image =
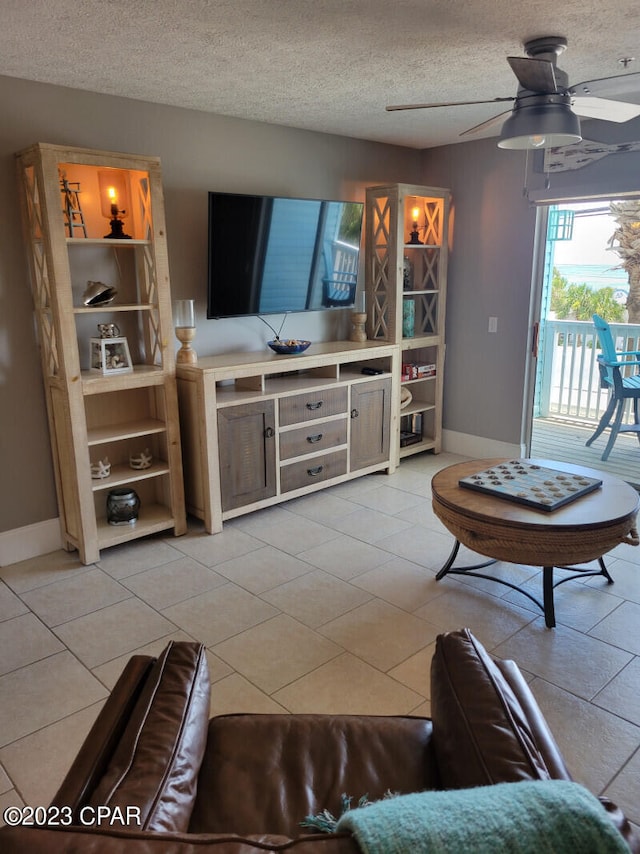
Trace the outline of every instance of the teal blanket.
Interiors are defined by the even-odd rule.
[[[578,784],[565,781],[526,781],[459,790],[433,791],[399,796],[346,812],[338,821],[337,830],[352,832],[364,854],[497,854],[502,851],[511,854],[623,854],[630,854],[626,843],[610,821],[598,799]]]

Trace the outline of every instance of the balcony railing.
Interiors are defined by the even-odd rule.
[[[541,324],[541,348],[539,353],[537,390],[534,413],[536,417],[572,419],[596,424],[606,408],[609,397],[607,388],[601,388],[597,357],[601,351],[593,323],[584,321],[544,320]],[[640,324],[610,324],[617,350],[640,350]],[[628,372],[636,372],[637,367],[633,366]],[[625,421],[631,418],[626,412]]]

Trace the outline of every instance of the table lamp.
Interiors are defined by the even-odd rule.
[[[100,198],[102,215],[109,219],[110,230],[109,234],[105,235],[105,239],[131,239],[131,235],[125,233],[123,219],[129,208],[128,174],[121,169],[99,170],[98,175]]]
[[[418,221],[420,210],[418,206],[412,207],[411,215],[413,220],[412,229],[410,232],[410,237],[409,244],[418,245],[422,243],[419,238],[419,225]]]

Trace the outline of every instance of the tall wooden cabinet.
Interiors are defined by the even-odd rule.
[[[167,529],[181,535],[186,529],[174,356],[169,275],[160,162],[155,158],[38,144],[16,155],[42,362],[63,544],[68,550],[77,549],[84,564],[97,561],[103,548]],[[107,521],[106,498],[113,488],[133,489],[141,501],[137,520],[116,525]],[[101,302],[104,286],[118,291],[111,302]],[[112,335],[112,340],[102,340],[98,325]]]
[[[401,399],[396,440],[400,457],[426,450],[441,451],[443,374],[445,349],[445,320],[450,196],[449,190],[406,184],[367,188],[366,195],[365,281],[367,316],[367,335],[370,340],[397,343],[401,349]]]

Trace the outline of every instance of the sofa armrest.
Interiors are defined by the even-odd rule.
[[[81,824],[79,816],[82,807],[139,808],[143,829],[148,830],[186,831],[189,822],[197,788],[197,780],[206,744],[210,699],[209,674],[204,646],[195,642],[171,642],[157,659],[144,656],[132,656],[104,705],[53,801],[52,806],[71,807],[75,824]]]
[[[88,806],[126,809],[132,806],[139,809],[141,829],[153,831],[183,832],[187,830],[196,794],[198,776],[206,745],[210,699],[210,682],[205,647],[197,642],[171,642],[154,663],[125,729],[100,780],[91,795]]]
[[[500,669],[468,628],[438,636],[431,672],[431,703],[434,743],[440,774],[444,788],[461,788],[527,780],[560,778],[571,779],[535,699],[513,663]]]
[[[537,703],[517,664],[509,660],[495,660],[496,666],[503,676],[513,692],[522,710],[531,732],[534,741],[547,769],[551,778],[568,780],[572,779],[559,748]]]
[[[640,854],[640,830],[632,826],[620,808],[606,797],[600,797],[599,799],[613,824],[623,837],[632,854]]]
[[[460,788],[529,779],[572,779],[556,742],[532,693],[515,662],[493,660],[468,628],[438,636],[431,672],[431,701],[434,743],[441,778],[444,788]],[[601,801],[611,821],[624,838],[632,854],[640,854],[640,832],[632,826],[618,807],[603,796]]]
[[[71,807],[75,815],[80,806],[89,800],[97,784],[102,778],[114,751],[128,723],[133,709],[139,698],[154,662],[151,656],[134,656],[127,663],[116,684],[104,704],[64,780],[53,799],[52,805],[60,807]]]

